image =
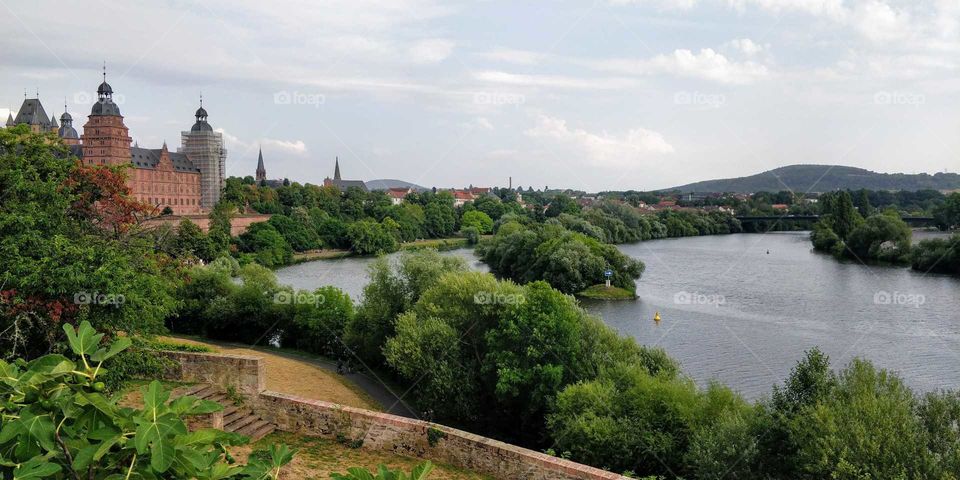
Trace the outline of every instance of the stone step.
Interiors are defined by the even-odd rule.
[[[255,415],[247,415],[242,417],[241,417],[228,424],[224,421],[224,430],[230,432],[238,432],[243,428],[261,419]]]
[[[275,431],[276,427],[272,424],[264,420],[247,408],[235,405],[221,388],[208,384],[198,384],[187,387],[181,387],[173,392],[172,397],[191,396],[204,400],[217,402],[224,406],[223,415],[223,431],[237,433],[250,438],[252,443]]]
[[[225,426],[229,425],[242,418],[252,415],[251,411],[247,409],[239,410],[241,409],[234,409],[232,412],[228,413],[225,412],[223,421]]]
[[[267,421],[260,419],[256,416],[256,421],[236,431],[238,433],[245,436],[252,437],[253,433],[261,429],[270,425]]]
[[[251,434],[249,436],[251,442],[255,442],[275,431],[276,427],[272,424],[268,424]]]

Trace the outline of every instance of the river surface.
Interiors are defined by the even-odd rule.
[[[784,232],[666,239],[618,246],[624,253],[644,261],[647,267],[637,289],[637,301],[584,301],[584,307],[624,334],[632,336],[643,344],[663,347],[702,386],[715,379],[753,399],[769,393],[773,384],[781,383],[806,350],[817,345],[830,356],[835,367],[844,365],[859,355],[899,374],[918,392],[960,387],[960,279],[894,267],[868,266],[855,262],[841,262],[812,250],[807,232]],[[308,290],[323,285],[337,285],[359,301],[371,258],[347,258],[301,264],[276,271],[280,282]],[[487,270],[467,248],[443,253],[465,257],[474,269]],[[652,319],[658,311],[663,319],[658,325]],[[923,238],[931,234],[917,233],[914,238]]]

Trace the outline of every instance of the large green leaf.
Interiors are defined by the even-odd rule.
[[[118,354],[130,346],[132,342],[128,337],[119,337],[106,349],[100,349],[91,355],[90,359],[95,362],[102,362]]]
[[[167,471],[173,463],[175,456],[175,450],[173,444],[169,439],[164,438],[153,442],[150,449],[150,465],[157,473]]]
[[[78,329],[74,330],[73,326],[68,324],[64,324],[63,328],[68,338],[68,342],[73,352],[78,355],[91,355],[96,352],[99,344],[103,337],[103,334],[98,334],[88,321],[83,321]]]
[[[13,480],[30,480],[48,478],[61,470],[59,465],[52,463],[41,457],[37,457],[23,463],[13,471]]]

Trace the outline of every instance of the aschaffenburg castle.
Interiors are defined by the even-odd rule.
[[[25,98],[15,118],[12,114],[7,118],[6,127],[27,123],[34,132],[55,132],[81,161],[90,165],[130,165],[127,182],[133,196],[156,207],[160,212],[168,207],[177,215],[205,213],[216,204],[224,187],[226,154],[221,133],[214,132],[207,120],[208,115],[201,103],[195,114],[195,122],[189,130],[181,132],[181,144],[176,152],[169,151],[166,142],[158,149],[143,148],[138,145],[131,145],[131,138],[118,106],[113,100],[113,91],[105,77],[97,90],[97,97],[80,136],[73,126],[72,116],[64,109],[59,125],[54,116],[48,116],[38,98]]]

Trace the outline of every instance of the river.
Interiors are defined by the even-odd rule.
[[[715,379],[754,399],[769,393],[773,384],[782,382],[804,351],[817,345],[830,356],[834,366],[842,366],[859,355],[901,375],[910,386],[921,392],[960,386],[960,279],[894,267],[866,266],[856,262],[840,262],[831,257],[812,251],[807,232],[784,232],[666,239],[618,246],[626,254],[644,261],[647,267],[637,289],[637,301],[584,301],[584,306],[614,328],[644,344],[662,346],[702,386]],[[306,263],[277,270],[279,282],[304,289],[334,284],[358,299],[367,280],[366,270],[371,258],[347,258]],[[487,270],[467,248],[443,253],[463,257],[477,270]],[[652,319],[658,311],[663,319],[658,325]]]

